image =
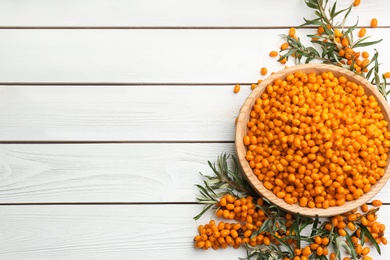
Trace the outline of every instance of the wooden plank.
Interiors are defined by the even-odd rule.
[[[212,171],[206,161],[214,161],[224,152],[228,154],[234,154],[233,144],[187,144],[182,144],[19,144],[0,144],[0,203],[95,202],[195,202],[196,187],[193,185],[202,183],[199,172],[210,175]]]
[[[235,259],[246,256],[244,248],[237,249],[211,250],[206,251],[193,249],[192,238],[196,233],[197,225],[207,223],[210,219],[210,213],[197,222],[191,218],[201,210],[201,205],[138,205],[120,206],[116,205],[100,206],[66,205],[68,206],[2,206],[0,212],[1,225],[0,230],[0,258],[5,259],[133,259],[171,259],[178,256],[182,259]],[[378,260],[385,259],[390,252],[390,246],[381,246],[382,256],[378,255],[373,247],[369,255]],[[383,206],[380,212],[379,220],[389,226],[390,220],[384,216],[390,214],[390,206]],[[385,236],[389,237],[390,233],[386,229]]]
[[[198,26],[205,27],[239,27],[288,26],[301,24],[304,17],[309,19],[313,18],[313,12],[300,0],[292,0],[288,1],[280,0],[266,1],[248,0],[243,3],[230,0],[226,1],[216,0],[192,0],[188,1],[172,0],[161,1],[157,0],[115,0],[111,1],[97,0],[70,0],[65,2],[57,0],[44,0],[40,1],[0,1],[0,26],[7,26],[95,26],[135,26],[143,27],[147,26],[194,27]],[[386,12],[390,8],[389,1],[383,0],[374,1],[362,1],[359,7],[353,9],[348,24],[356,23],[356,17],[360,17],[360,25],[369,24],[369,14],[378,18],[380,25],[390,25],[390,19]],[[340,9],[348,6],[352,1],[338,1]]]
[[[230,86],[123,86],[119,87],[111,86],[85,87],[54,87],[50,86],[42,87],[20,87],[14,86],[0,87],[0,141],[6,141],[174,141],[234,141],[235,119],[242,104],[251,91],[249,86],[243,86],[241,91],[237,94],[233,93],[233,85]]]
[[[171,259],[179,254],[182,259],[212,259],[225,256],[233,259],[245,255],[245,250],[203,251],[193,249],[192,240],[197,229],[197,223],[192,218],[201,210],[201,206],[195,205],[135,205],[123,206],[111,205],[107,206],[27,206],[0,207],[0,217],[2,224],[0,228],[0,240],[2,244],[0,251],[0,258],[5,259],[105,259]]]
[[[152,30],[0,30],[0,37],[2,41],[0,71],[0,83],[8,82],[12,83],[19,82],[29,83],[33,82],[88,83],[130,83],[134,84],[143,83],[186,83],[225,83],[229,84],[257,82],[261,76],[259,72],[261,67],[266,66],[270,72],[285,68],[268,55],[271,50],[277,50],[283,41],[279,35],[289,31],[285,29],[239,30]],[[386,36],[390,35],[390,29],[373,29],[368,31],[367,35],[373,35],[372,39],[385,39],[384,41],[376,46],[380,54],[381,67],[383,71],[390,71],[390,49],[386,48]],[[298,34],[307,42],[305,35],[313,30],[303,30]],[[294,65],[293,60],[289,65]]]
[[[181,143],[179,144],[4,144],[0,145],[0,203],[45,203],[88,202],[195,202],[195,197],[197,190],[194,184],[202,184],[199,172],[212,175],[212,171],[206,161],[214,162],[221,153],[234,154],[234,144],[217,144]],[[375,198],[381,198],[385,203],[390,203],[390,184],[387,184]]]

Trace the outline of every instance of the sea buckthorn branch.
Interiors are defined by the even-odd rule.
[[[199,219],[205,212],[216,204],[222,196],[226,194],[246,196],[256,193],[247,181],[243,179],[243,175],[239,171],[239,166],[236,157],[232,155],[221,154],[217,159],[216,164],[208,161],[208,164],[213,171],[214,175],[211,176],[200,173],[203,179],[204,186],[196,184],[200,194],[195,199],[200,203],[205,204],[204,210],[194,217],[195,220]],[[214,209],[218,209],[218,207],[214,207]]]
[[[386,98],[390,92],[386,86],[386,79],[385,75],[379,75],[379,70],[378,53],[376,50],[370,61],[369,55],[365,50],[361,53],[354,49],[375,45],[383,40],[367,41],[371,36],[365,36],[366,28],[361,28],[358,33],[359,38],[354,41],[354,34],[357,29],[358,22],[344,31],[345,23],[354,5],[354,3],[347,8],[337,11],[337,1],[328,9],[328,0],[304,0],[307,6],[315,10],[315,14],[317,18],[310,20],[304,18],[304,23],[298,27],[313,26],[317,27],[317,34],[311,34],[307,35],[311,40],[312,46],[305,46],[295,34],[295,28],[290,28],[290,33],[282,36],[286,41],[286,45],[282,45],[278,61],[284,63],[292,56],[296,64],[305,63],[309,63],[315,61],[323,63],[336,65],[352,71],[368,80],[377,87],[380,93]],[[341,22],[336,22],[335,18],[343,13],[344,15]],[[294,29],[292,33],[291,29]]]
[[[213,170],[215,176],[208,176],[202,175],[205,180],[203,185],[196,185],[199,189],[198,201],[208,206],[195,218],[197,219],[208,210],[213,209],[216,217],[237,222],[229,222],[210,220],[209,224],[199,225],[198,230],[199,234],[194,237],[194,244],[196,248],[206,249],[210,248],[217,249],[230,246],[237,248],[242,246],[247,249],[247,257],[239,259],[310,260],[370,260],[369,253],[371,248],[363,245],[368,242],[380,253],[380,244],[388,244],[384,235],[385,225],[377,221],[377,213],[382,203],[378,200],[372,201],[372,206],[370,210],[367,204],[361,206],[360,211],[356,209],[350,212],[332,217],[319,219],[319,217],[311,218],[295,214],[287,213],[252,191],[246,190],[247,183],[240,169],[234,164],[228,163],[228,158],[233,160],[234,156],[223,154],[217,158],[217,164],[208,163]],[[231,183],[232,177],[226,177],[226,173],[234,174],[240,181],[240,185],[226,186],[226,182]],[[222,189],[217,185],[219,178],[226,179],[220,183],[225,185]],[[312,230],[309,234],[304,236],[305,230]],[[330,253],[328,248],[332,248],[333,252]],[[225,174],[220,174],[222,169]],[[239,186],[239,191],[234,189]]]

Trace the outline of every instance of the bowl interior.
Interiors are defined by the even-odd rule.
[[[362,195],[359,199],[345,202],[344,206],[336,206],[325,209],[302,207],[297,204],[292,205],[285,203],[283,199],[278,198],[269,190],[264,187],[262,182],[257,178],[245,157],[247,149],[243,143],[243,137],[248,133],[247,123],[249,120],[251,110],[257,99],[264,92],[267,85],[271,84],[274,80],[279,78],[283,79],[289,74],[299,71],[306,73],[314,72],[318,73],[331,71],[337,77],[343,75],[352,81],[364,87],[367,95],[371,95],[375,96],[385,118],[389,122],[390,109],[388,103],[378,91],[375,87],[362,77],[357,75],[350,71],[333,65],[319,64],[307,64],[294,66],[275,73],[266,79],[256,88],[252,92],[248,97],[241,108],[238,118],[236,128],[236,134],[235,143],[237,156],[246,178],[257,192],[264,197],[268,199],[273,203],[287,211],[293,213],[299,213],[306,216],[313,216],[318,215],[324,217],[338,215],[352,210],[367,202],[381,190],[388,180],[390,176],[388,163],[385,169],[385,175],[379,179],[376,184],[372,186],[371,191]],[[390,123],[388,127],[390,130]]]

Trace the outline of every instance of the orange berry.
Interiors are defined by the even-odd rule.
[[[384,72],[384,77],[386,78],[390,78],[390,72],[386,72],[385,74]]]
[[[378,22],[376,18],[373,18],[370,23],[372,28],[376,28],[378,24]]]
[[[366,33],[366,29],[365,28],[361,28],[358,33],[359,38],[360,37],[364,37]]]
[[[261,69],[261,75],[266,75],[268,71],[267,72],[267,68],[263,67]]]
[[[346,233],[345,229],[338,229],[338,234],[341,236],[346,236],[347,232]]]
[[[362,250],[361,254],[365,256],[366,255],[370,252],[370,248],[368,247],[364,247]]]
[[[286,42],[282,44],[280,48],[282,50],[286,50],[288,48],[289,44]]]
[[[271,51],[269,54],[269,56],[274,57],[278,56],[278,52],[276,51]]]
[[[382,206],[382,201],[378,200],[373,200],[372,203],[373,206],[378,207]]]
[[[291,27],[289,31],[289,35],[292,37],[294,37],[296,32],[296,29],[293,27]]]
[[[240,90],[240,85],[238,84],[237,83],[234,87],[233,91],[235,92],[233,93],[238,93]]]
[[[364,51],[362,53],[362,57],[366,59],[370,57],[369,56],[368,52]]]
[[[302,254],[302,255],[307,256],[309,256],[312,252],[310,248],[310,246],[307,246],[303,249]]]
[[[355,7],[359,5],[360,4],[360,0],[355,0],[353,4]]]
[[[324,31],[324,27],[320,26],[322,27],[318,27],[317,31],[319,35],[322,35],[323,34],[325,30]]]
[[[341,43],[343,47],[347,47],[349,44],[348,38],[343,38],[341,42]]]

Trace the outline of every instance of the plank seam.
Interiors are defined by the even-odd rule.
[[[0,139],[0,144],[231,144],[235,142],[231,140],[212,141],[214,140],[179,140],[175,141],[175,140],[171,141],[165,140],[133,140],[135,141],[127,140],[129,141],[123,140],[88,140],[84,141],[74,140],[65,141],[61,140],[46,141],[36,140],[38,141],[24,140],[9,140],[5,141]]]
[[[199,205],[204,205],[196,202],[32,202],[30,203],[0,203],[0,206],[41,206],[45,205],[49,206],[66,205],[119,205]]]
[[[233,82],[217,83],[184,83],[175,83],[165,82],[161,83],[145,82],[0,82],[0,86],[223,86],[239,84],[244,85],[250,85],[254,82],[247,83],[249,82],[237,82],[231,83]]]
[[[231,86],[236,84],[240,84],[242,86],[249,86],[255,82],[236,82],[214,83],[174,83],[166,82],[162,83],[142,82],[133,82],[135,83],[129,82],[0,82],[0,86],[54,86],[52,87],[59,86],[92,86],[90,87],[99,86],[142,86],[146,87],[161,86]],[[386,85],[390,85],[389,81]]]
[[[288,29],[292,26],[0,26],[0,30],[265,30],[284,29]],[[299,29],[317,29],[317,27],[313,26],[307,26]],[[378,26],[375,28],[382,29],[386,29],[390,28],[390,26]],[[362,28],[367,26],[357,26],[357,28]],[[351,28],[346,26],[345,28]],[[299,26],[298,24],[294,26]]]
[[[132,205],[204,205],[204,204],[196,202],[30,202],[32,203],[24,202],[20,203],[0,203],[0,206],[50,206],[73,205],[77,206],[78,205]],[[383,202],[382,206],[389,206],[390,202]],[[368,205],[372,205],[371,201],[370,203],[369,201]]]

